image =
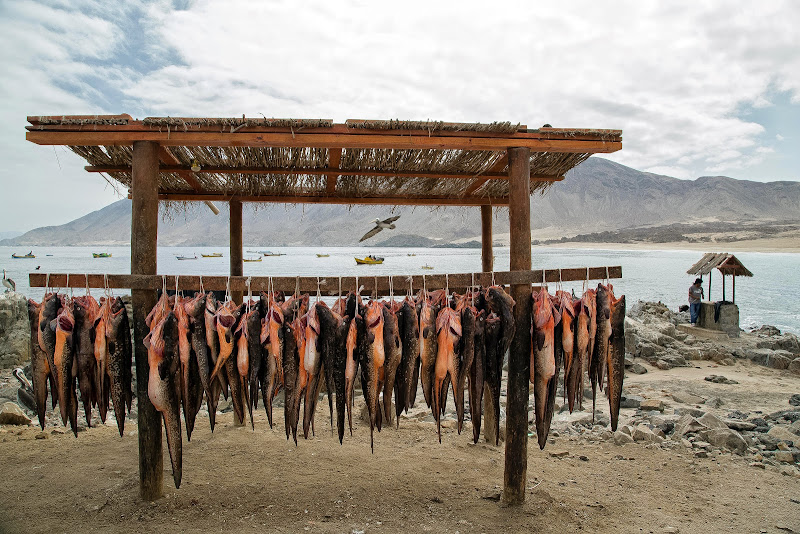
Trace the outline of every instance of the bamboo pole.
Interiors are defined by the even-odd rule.
[[[161,416],[152,404],[148,396],[148,385],[149,365],[143,340],[149,331],[144,320],[157,301],[156,291],[151,289],[134,289],[132,295],[134,337],[133,335],[136,374],[136,390],[138,409],[138,434],[139,456],[140,497],[150,502],[163,496],[163,466]],[[133,144],[132,179],[131,274],[155,275],[157,271],[158,186],[158,142],[138,141]]]
[[[509,505],[524,504],[526,485],[530,359],[531,287],[527,284],[516,284],[511,286],[511,295],[516,304],[514,308],[515,332],[510,346],[507,382],[506,430],[505,460],[503,502]],[[526,148],[512,148],[508,150],[509,156],[509,174],[510,266],[511,270],[531,270],[530,187],[528,179],[530,160],[530,150]]]
[[[230,276],[243,276],[243,239],[242,216],[242,202],[238,200],[232,200],[229,202],[230,222]],[[231,290],[231,297],[237,304],[241,304],[243,296],[243,292],[239,290]]]

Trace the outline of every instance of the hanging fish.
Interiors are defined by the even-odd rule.
[[[251,311],[247,317],[242,319],[246,324],[247,347],[249,363],[247,379],[244,383],[245,397],[247,401],[249,415],[251,422],[251,428],[253,425],[252,410],[257,407],[259,388],[259,376],[264,365],[265,356],[263,347],[260,340],[263,310],[261,303],[256,303],[251,301]],[[238,371],[242,372],[241,367]]]
[[[101,304],[94,325],[94,343],[93,350],[95,361],[95,383],[98,389],[97,396],[98,409],[102,421],[105,422],[110,398],[110,383],[107,370],[108,362],[107,330],[111,314],[112,298],[101,298]]]
[[[282,309],[271,299],[266,316],[262,323],[260,340],[267,352],[264,364],[264,376],[262,380],[262,397],[271,429],[273,424],[272,415],[273,400],[285,382],[283,367],[285,330],[284,325],[284,317]]]
[[[123,436],[126,413],[125,408],[130,412],[132,400],[132,354],[133,348],[131,342],[129,321],[125,305],[118,296],[111,306],[110,313],[106,327],[107,360],[106,373],[109,384],[109,390],[120,435]]]
[[[403,351],[400,334],[399,323],[399,319],[391,303],[384,303],[382,313],[383,313],[384,325],[383,333],[384,337],[384,351],[385,355],[384,368],[383,395],[383,417],[387,424],[392,424],[395,415],[392,409],[392,397],[395,384],[396,375],[402,359]],[[399,426],[399,419],[397,422]]]
[[[449,307],[444,307],[439,313],[436,320],[437,332],[437,354],[435,368],[435,378],[432,398],[434,403],[432,410],[437,423],[437,432],[441,444],[441,409],[440,404],[447,393],[445,379],[449,378],[454,387],[454,397],[458,406],[460,397],[463,407],[463,391],[455,391],[458,383],[460,368],[460,360],[457,352],[462,333],[460,315]]]
[[[367,351],[366,344],[367,335],[366,332],[366,325],[362,315],[356,314],[349,324],[346,340],[346,357],[344,379],[345,377],[345,406],[348,413],[348,420],[351,437],[352,435],[353,391],[360,361],[365,361]]]
[[[490,286],[485,291],[486,302],[490,310],[496,314],[501,320],[500,357],[504,358],[510,347],[515,331],[515,325],[513,315],[513,310],[515,303],[512,297],[506,293],[502,287],[498,286]]]
[[[307,385],[305,393],[303,427],[304,438],[307,439],[309,431],[313,422],[318,396],[318,389],[320,385],[320,377],[322,365],[322,360],[319,351],[319,343],[320,325],[317,310],[319,302],[311,306],[309,311],[306,315],[305,342],[305,351],[303,359],[303,366],[307,375]]]
[[[216,316],[218,305],[213,292],[208,292],[206,296],[204,321],[205,325],[206,343],[209,350],[210,366],[211,372],[215,368],[219,357],[220,347],[219,338],[216,326]],[[222,393],[227,400],[228,388],[226,373],[221,372],[215,377],[209,376],[209,387],[211,395],[207,397],[210,426],[213,433],[215,425],[215,417],[220,393]]]
[[[420,368],[419,373],[425,401],[429,408],[434,406],[432,395],[434,380],[434,373],[437,353],[436,316],[436,309],[429,299],[424,298],[419,316],[420,323],[419,332]]]
[[[588,358],[589,332],[588,322],[589,318],[587,302],[588,299],[585,294],[581,299],[574,302],[574,312],[575,318],[573,322],[574,330],[573,355],[572,361],[565,370],[565,389],[570,413],[574,410],[576,401],[579,401],[583,394],[582,390],[583,386],[583,374]]]
[[[198,375],[202,389],[205,393],[207,397],[211,397],[211,381],[210,377],[211,369],[209,368],[210,358],[205,327],[206,294],[198,293],[195,297],[184,302],[184,307],[189,317],[191,350],[198,370]]]
[[[539,445],[541,450],[545,447],[553,412],[552,407],[554,407],[556,375],[557,369],[555,351],[555,321],[551,299],[546,289],[542,288],[539,292],[534,295],[531,350],[530,379],[534,386],[536,431]]]
[[[38,326],[40,311],[40,305],[34,301],[29,299],[28,306],[29,323],[31,334],[31,353],[32,383],[37,410],[37,414],[41,429],[44,430],[45,424],[47,393],[47,381],[51,379],[51,370],[45,352],[40,346],[38,341],[39,335],[39,330]]]
[[[99,311],[99,306],[93,297],[87,295],[71,299],[75,326],[73,333],[78,384],[84,409],[87,427],[91,427],[92,406],[97,404],[99,387],[95,382],[96,376],[96,362],[94,352],[94,323]]]
[[[593,409],[593,422],[596,403],[596,390],[598,383],[602,389],[603,383],[604,369],[606,368],[609,357],[611,330],[610,288],[599,283],[597,290],[596,297],[596,333],[594,341],[594,348],[589,370],[592,385]]]
[[[403,409],[407,412],[415,403],[420,373],[420,336],[419,329],[420,325],[415,304],[410,297],[405,297],[400,312],[400,320],[402,335],[402,358],[401,362],[402,374],[402,397],[404,401]]]
[[[252,417],[252,406],[250,402],[248,388],[249,384],[250,356],[248,340],[248,334],[247,321],[252,315],[253,311],[245,314],[238,323],[234,336],[236,345],[236,354],[235,365],[233,374],[228,373],[232,397],[235,389],[238,397],[238,402],[242,407],[242,417],[239,421],[241,425],[244,421],[244,406],[248,411],[253,431],[254,429],[254,423]],[[236,399],[234,399],[234,406],[236,403]]]
[[[295,323],[284,322],[281,328],[283,332],[283,343],[282,347],[283,351],[282,366],[284,374],[284,419],[286,436],[288,441],[290,435],[290,431],[293,436],[296,444],[296,426],[294,402],[297,395],[295,390],[298,385],[299,355],[296,340]]]
[[[308,386],[308,374],[305,368],[304,361],[306,353],[306,318],[295,319],[292,323],[292,329],[294,337],[294,345],[297,356],[296,360],[297,364],[295,374],[296,378],[292,394],[291,403],[287,400],[287,404],[291,409],[291,431],[296,444],[297,443],[296,436],[300,410],[301,401]],[[287,361],[285,357],[284,362],[284,370],[286,374],[287,383],[289,379],[289,371],[286,367]]]
[[[492,405],[494,412],[493,417],[494,427],[492,430],[495,437],[495,446],[499,445],[500,400],[503,358],[502,347],[500,342],[502,326],[500,318],[492,312],[486,319],[485,324],[485,375],[484,386],[486,390],[484,393],[489,395],[492,401]]]
[[[367,343],[366,352],[361,363],[361,371],[362,389],[367,406],[370,419],[371,439],[371,450],[374,450],[374,428],[381,430],[382,411],[379,402],[379,396],[383,385],[385,356],[383,331],[384,327],[384,322],[381,303],[373,299],[369,304],[366,311]]]
[[[458,381],[453,383],[456,402],[457,418],[457,430],[460,435],[463,426],[464,416],[464,391],[466,386],[467,378],[470,374],[474,362],[475,348],[475,338],[476,318],[475,309],[471,306],[467,305],[462,307],[460,311],[460,319],[462,334],[458,353],[460,357],[458,377]]]
[[[618,423],[621,397],[624,377],[625,338],[624,327],[626,309],[625,296],[623,295],[615,300],[611,292],[610,306],[611,310],[611,327],[610,348],[608,352],[608,392],[610,407],[611,431],[616,431]]]
[[[482,410],[482,402],[484,390],[484,382],[486,363],[486,354],[485,337],[486,319],[485,310],[480,310],[475,318],[474,343],[474,355],[472,365],[468,368],[469,372],[469,402],[471,419],[473,431],[473,442],[477,444],[480,437]]]
[[[347,351],[345,340],[350,328],[350,318],[341,316],[321,302],[317,309],[321,329],[320,338],[320,352],[323,363],[326,385],[330,384],[328,396],[331,400],[331,386],[335,392],[336,400],[336,425],[340,444],[342,443],[344,434],[345,402],[345,378]],[[340,305],[339,309],[343,309]]]
[[[148,351],[149,374],[148,383],[148,396],[154,407],[162,414],[171,461],[174,481],[176,488],[180,487],[182,475],[182,447],[179,392],[179,367],[177,343],[177,322],[174,315],[171,311],[158,323],[144,339],[144,343]]]
[[[597,314],[596,289],[587,289],[583,296],[586,300],[589,331],[587,360],[585,360],[584,367],[587,369],[590,381],[597,380],[592,376],[596,376],[596,371],[597,361],[595,357],[595,343],[597,328]],[[582,409],[583,393],[579,394],[580,405]],[[596,382],[593,382],[593,391],[596,386]],[[583,383],[583,377],[581,377],[581,387]]]
[[[66,427],[68,419],[75,435],[77,438],[77,399],[75,389],[75,382],[77,370],[74,363],[75,351],[73,334],[74,330],[74,319],[70,306],[63,307],[51,327],[55,329],[55,342],[54,359],[60,408],[63,423]]]

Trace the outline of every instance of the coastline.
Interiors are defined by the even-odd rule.
[[[800,253],[800,238],[796,237],[780,237],[782,238],[745,240],[732,242],[692,242],[682,241],[658,243],[645,242],[627,243],[569,242],[533,245],[534,247],[555,248],[583,248],[597,250],[607,249],[612,250],[671,250],[736,252],[785,253]]]

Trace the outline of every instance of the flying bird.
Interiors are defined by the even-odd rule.
[[[2,283],[5,287],[9,288],[5,292],[11,291],[15,291],[16,287],[16,286],[15,282],[11,279],[6,277],[6,272],[7,271],[3,270],[3,276]]]
[[[388,218],[382,221],[376,218],[373,222],[376,226],[359,239],[359,243],[374,236],[384,229],[394,229],[397,227],[393,223],[400,218],[400,215]]]

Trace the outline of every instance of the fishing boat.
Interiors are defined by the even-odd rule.
[[[264,251],[262,252],[263,256],[271,257],[274,256],[280,256],[287,255],[284,253],[276,253],[269,251]]]
[[[194,260],[198,259],[196,255],[195,253],[195,255],[191,257],[187,256],[176,256],[176,259],[179,260]]]
[[[259,258],[243,258],[242,261],[245,262],[260,262],[262,261],[262,257],[257,257]]]
[[[205,258],[218,258],[223,257],[223,254],[218,252],[217,253],[203,254],[201,252],[201,256]]]
[[[16,254],[17,253],[12,254],[12,258],[17,259],[26,259],[35,258],[36,256],[31,252],[27,253],[29,254],[24,255],[20,255]]]
[[[93,258],[108,258],[112,257],[112,254],[110,253],[103,252],[101,253],[92,253]]]
[[[328,257],[330,257],[330,254],[325,254],[318,253],[315,255],[319,258]]]
[[[433,270],[434,268],[434,267],[427,264],[426,264],[422,266],[421,265],[421,269],[428,270]]]
[[[384,258],[370,255],[363,258],[354,257],[355,260],[358,265],[371,264],[383,264]]]
[[[418,254],[414,253],[408,253],[407,256],[412,257],[416,256]]]

